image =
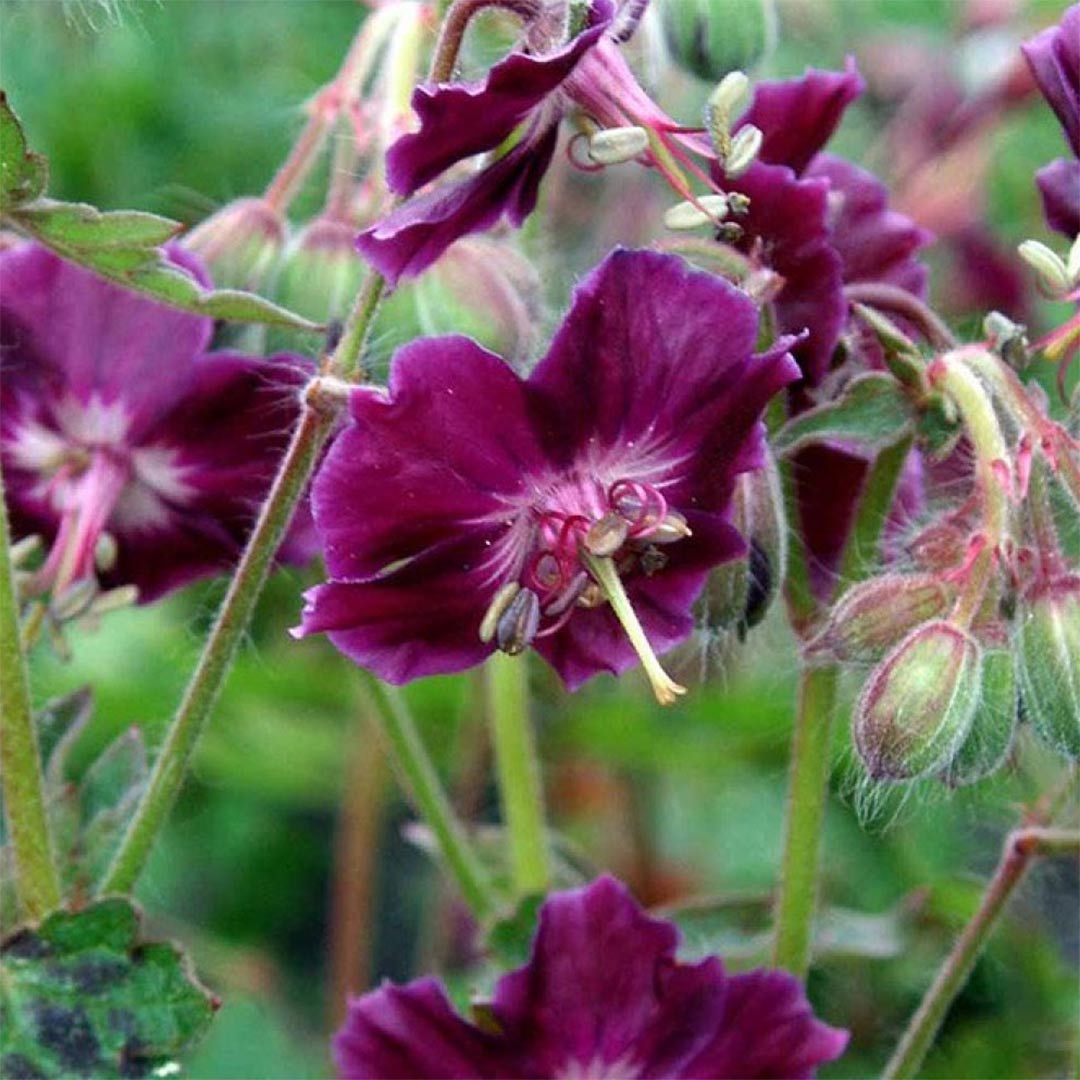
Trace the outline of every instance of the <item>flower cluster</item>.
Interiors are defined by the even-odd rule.
[[[387,986],[352,1001],[345,1024],[334,1041],[339,1073],[350,1080],[461,1077],[686,1077],[750,1080],[769,1077],[810,1078],[818,1066],[841,1056],[848,1034],[816,1020],[798,980],[784,972],[763,969],[730,976],[715,956],[691,965],[675,959],[679,936],[673,924],[646,916],[619,882],[604,876],[587,887],[550,895],[543,905],[529,963],[497,980],[491,1000],[477,1006],[475,1023],[456,1015],[442,987],[431,977],[401,987]]]
[[[35,246],[24,243],[0,252],[0,363],[3,375],[0,438],[7,500],[16,537],[41,536],[51,545],[44,564],[33,577],[32,590],[60,595],[77,583],[96,579],[107,587],[133,584],[144,602],[197,578],[222,572],[233,565],[270,483],[299,412],[299,391],[311,369],[308,361],[285,355],[262,359],[229,352],[206,352],[214,328],[211,319],[176,311],[110,283]],[[286,557],[305,558],[313,552],[311,531],[300,521],[284,551]],[[188,256],[173,252],[179,268],[201,273]]]
[[[327,632],[338,648],[391,682],[470,667],[498,648],[514,654],[532,644],[573,689],[599,671],[620,672],[640,658],[662,701],[678,691],[654,657],[691,633],[690,609],[713,565],[745,554],[744,542],[727,518],[736,476],[762,463],[762,408],[799,374],[782,339],[764,355],[753,355],[758,321],[755,307],[740,291],[669,256],[617,251],[583,282],[547,355],[524,381],[501,359],[462,337],[415,341],[396,355],[388,391],[364,388],[350,394],[351,425],[337,438],[315,483],[312,503],[332,580],[309,593],[300,633]]]

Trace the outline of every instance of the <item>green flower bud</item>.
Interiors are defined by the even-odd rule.
[[[1080,575],[1069,574],[1033,586],[1021,600],[1017,633],[1021,694],[1026,715],[1042,738],[1057,750],[1074,758],[1080,757]]]
[[[950,786],[969,785],[995,772],[1004,762],[1012,746],[1018,721],[1018,691],[1015,661],[1012,652],[1004,649],[986,650],[983,657],[981,693],[969,733],[941,774],[942,780]]]
[[[284,219],[261,198],[243,198],[231,202],[194,228],[183,241],[185,247],[206,263],[216,287],[255,290],[265,282],[277,264],[284,245],[286,230]]]
[[[840,662],[861,663],[876,663],[905,636],[920,625],[944,614],[951,598],[951,591],[938,576],[927,573],[892,573],[863,582],[848,590],[831,610],[823,630],[807,649],[809,655],[826,655]]]
[[[316,218],[304,226],[289,247],[275,285],[274,298],[284,306],[320,323],[328,323],[344,319],[361,285],[366,268],[355,247],[355,228],[343,221],[332,218]]]
[[[776,40],[776,16],[774,0],[660,0],[658,7],[666,43],[675,61],[692,74],[708,82],[718,82],[728,71],[751,69],[772,51]]]
[[[890,780],[911,779],[942,770],[952,759],[969,734],[981,691],[982,656],[980,646],[970,634],[954,624],[939,620],[925,623],[906,636],[872,672],[861,693],[856,707],[853,734],[858,752],[873,779]]]

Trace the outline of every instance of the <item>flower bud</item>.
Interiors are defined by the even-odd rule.
[[[952,759],[941,773],[941,779],[950,786],[969,785],[995,772],[1004,762],[1012,746],[1018,719],[1018,693],[1015,662],[1011,651],[1004,649],[991,649],[984,652],[981,693],[968,735],[960,745]]]
[[[285,223],[282,217],[261,198],[243,198],[231,202],[194,228],[184,239],[184,246],[202,259],[209,268],[215,285],[220,288],[257,289],[267,278],[276,265],[285,241]]]
[[[412,291],[416,314],[422,334],[429,336],[451,333],[465,334],[510,361],[522,361],[531,355],[536,343],[542,292],[539,276],[531,263],[506,242],[480,236],[471,236],[454,243],[433,266],[414,281]]]
[[[825,654],[840,662],[876,663],[903,638],[917,627],[944,614],[950,600],[950,591],[937,576],[927,573],[891,573],[863,582],[850,589],[831,610],[823,630],[808,646],[808,654]]]
[[[318,323],[330,323],[344,318],[361,285],[365,271],[363,262],[355,248],[355,229],[346,222],[332,218],[323,217],[313,219],[301,229],[288,249],[275,285],[274,300]]]
[[[1021,599],[1017,637],[1021,694],[1026,715],[1042,738],[1056,749],[1075,758],[1080,757],[1080,575],[1070,574],[1035,584]]]
[[[969,733],[981,691],[981,649],[973,637],[958,626],[941,620],[925,623],[906,636],[872,672],[861,693],[856,708],[853,728],[855,745],[872,778],[883,780],[904,780],[940,770],[951,761]]]
[[[773,49],[776,38],[776,16],[774,0],[660,0],[658,7],[665,40],[674,60],[692,74],[708,82],[715,82],[733,70],[751,68]]]

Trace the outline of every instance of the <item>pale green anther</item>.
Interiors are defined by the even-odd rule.
[[[1080,234],[1074,240],[1071,246],[1067,257],[1066,268],[1069,279],[1072,286],[1080,285]]]
[[[87,611],[98,592],[97,582],[91,578],[85,578],[75,583],[53,598],[50,605],[50,612],[55,620],[62,622],[75,618]]]
[[[588,529],[583,541],[585,548],[592,554],[600,557],[613,556],[622,546],[628,537],[630,526],[626,519],[616,512],[608,512]]]
[[[704,195],[695,202],[686,201],[669,208],[665,213],[663,219],[665,227],[674,231],[684,231],[696,229],[704,225],[716,224],[725,217],[728,207],[727,196],[718,194]]]
[[[98,616],[135,605],[138,600],[138,588],[133,585],[125,585],[102,593],[95,598],[88,610],[89,614]]]
[[[724,171],[726,176],[730,178],[737,178],[747,171],[755,161],[763,143],[763,132],[754,125],[745,125],[733,137],[730,151],[724,163]]]
[[[649,533],[647,538],[650,543],[657,544],[673,543],[691,536],[692,532],[685,518],[676,511],[669,511],[665,518],[656,525]]]
[[[114,536],[108,532],[103,532],[99,536],[94,548],[94,562],[96,569],[100,572],[106,573],[115,567],[118,554],[117,542]]]
[[[19,568],[42,549],[42,540],[40,536],[35,534],[26,537],[12,544],[10,551],[10,556],[13,567]]]
[[[521,587],[515,580],[502,585],[489,605],[479,628],[479,636],[481,641],[486,644],[493,640],[501,617]]]
[[[649,145],[649,135],[642,127],[629,126],[602,130],[593,135],[588,142],[588,157],[597,164],[606,166],[620,164],[634,160],[647,150]]]
[[[1018,254],[1036,273],[1048,290],[1054,293],[1064,293],[1069,290],[1071,278],[1065,263],[1057,254],[1044,244],[1035,240],[1026,240],[1019,245]]]
[[[510,655],[517,655],[524,651],[535,637],[538,629],[541,615],[538,596],[530,589],[524,588],[517,591],[497,621],[495,633],[496,646],[502,651]]]
[[[710,121],[715,117],[729,128],[731,119],[742,112],[749,100],[750,81],[747,75],[739,70],[734,70],[724,76],[709,97],[707,105]]]

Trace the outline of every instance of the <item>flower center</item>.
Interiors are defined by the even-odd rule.
[[[633,609],[621,579],[638,574],[653,575],[668,563],[662,547],[691,535],[685,517],[670,508],[660,489],[650,484],[622,478],[605,489],[594,483],[576,484],[549,494],[544,506],[527,508],[526,538],[509,580],[498,590],[481,625],[480,637],[512,655],[522,652],[533,641],[559,632],[579,608],[592,608],[608,602],[638,654],[658,699],[666,705],[684,690],[663,671]]]

